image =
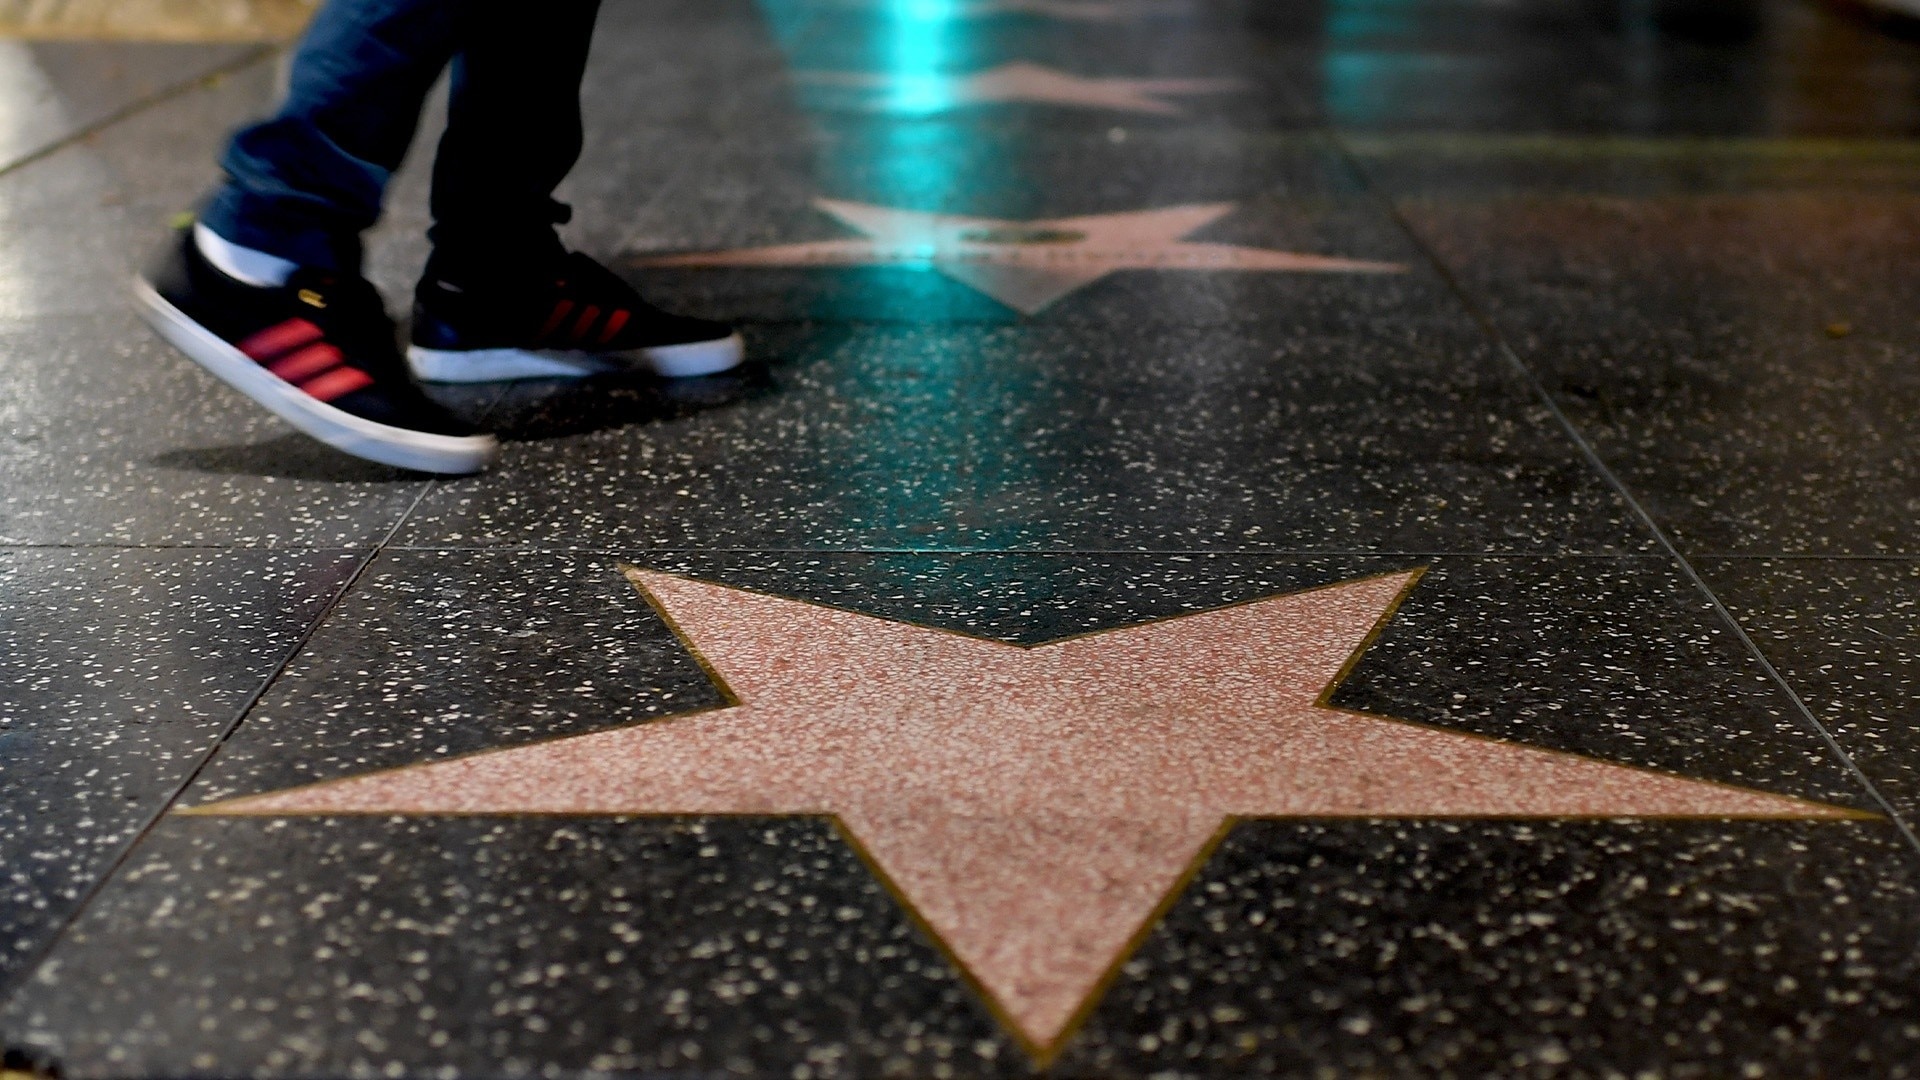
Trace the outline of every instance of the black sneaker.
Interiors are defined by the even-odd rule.
[[[189,228],[133,286],[141,313],[160,335],[224,381],[312,437],[349,454],[385,464],[429,473],[462,474],[480,471],[497,455],[498,443],[431,402],[409,378],[396,346],[395,331],[374,288],[362,279],[300,270],[283,286],[258,288],[227,276],[204,259]]]
[[[636,367],[669,377],[707,375],[737,367],[745,356],[741,337],[726,324],[670,314],[647,303],[623,280],[588,257],[568,254],[555,275],[533,287],[519,283],[448,280],[431,265],[417,292],[408,362],[418,379],[439,382],[474,382],[546,377],[575,377]]]

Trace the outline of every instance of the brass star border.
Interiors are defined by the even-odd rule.
[[[1271,818],[1874,819],[1869,813],[1338,708],[1329,701],[1420,580],[1422,569],[1389,573],[1026,646],[625,566],[625,574],[722,692],[723,705],[632,725],[186,808],[185,814],[492,814],[824,817],[1038,1066],[1050,1065],[1096,1008],[1117,975],[1239,821]]]

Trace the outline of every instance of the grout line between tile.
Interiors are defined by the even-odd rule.
[[[0,542],[0,552],[10,553],[48,551],[175,551],[186,552],[201,551],[224,552],[244,551],[273,552],[359,551],[365,549],[365,545],[348,542],[336,543],[252,543],[241,541],[226,543],[115,542],[107,541],[40,544]]]
[[[0,166],[0,179],[41,161],[144,112],[212,85],[279,53],[280,45],[264,45],[246,51],[235,59],[127,104],[99,119]]]
[[[133,853],[167,815],[252,712],[368,570],[438,480],[425,482],[407,509],[373,548],[365,550],[357,564],[250,694],[237,707],[231,720],[168,794],[159,808],[121,845],[119,851],[80,894],[68,915],[58,923],[44,945],[23,962],[12,978],[0,981],[0,1004],[10,999],[51,956],[106,886],[119,874]]]
[[[963,548],[720,546],[685,544],[507,544],[415,542],[379,544],[384,551],[458,551],[480,553],[627,555],[637,552],[695,552],[721,554],[782,554],[820,556],[873,555],[919,555],[938,557],[995,555],[1018,556],[1093,556],[1270,558],[1369,557],[1379,558],[1669,560],[1667,551],[1515,551],[1456,549],[1238,548],[1161,549],[1157,548]],[[52,551],[361,551],[353,543],[155,542],[0,543],[0,553]],[[1693,562],[1920,563],[1920,554],[1721,553],[1703,551],[1692,556]]]
[[[1701,552],[1693,556],[1695,562],[1721,561],[1870,562],[1904,563],[1909,562],[1920,562],[1920,554],[1893,553],[1889,554],[1770,554]]]
[[[880,556],[918,556],[944,558],[996,556],[1050,558],[1082,556],[1156,558],[1230,558],[1281,560],[1305,558],[1458,559],[1524,559],[1547,560],[1568,559],[1668,561],[1664,552],[1513,552],[1452,550],[1247,549],[1149,549],[1127,548],[1024,549],[1014,548],[852,548],[722,547],[681,544],[585,545],[477,545],[420,543],[390,546],[387,550],[519,554],[568,554],[631,557],[646,553],[676,554],[787,555],[815,557]]]
[[[1449,267],[1375,181],[1337,132],[1328,132],[1349,165],[1361,178],[1377,201],[1446,284],[1462,307],[1477,321],[1508,363],[1528,384],[1592,469],[1608,484],[1707,603],[1801,717],[1898,830],[1915,853],[1920,854],[1920,837],[1775,665],[1650,513],[1562,408],[1545,383],[1512,346],[1491,317],[1476,304]]]

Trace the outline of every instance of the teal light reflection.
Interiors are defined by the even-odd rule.
[[[1413,35],[1430,6],[1421,0],[1367,0],[1363,3],[1332,0],[1326,13],[1321,70],[1324,106],[1335,124],[1364,126],[1390,118],[1402,87],[1409,57],[1379,47],[1382,40],[1398,40]]]
[[[839,8],[825,14],[810,0],[758,0],[766,24],[794,72],[850,73],[877,78],[882,111],[809,107],[817,134],[816,186],[823,196],[873,204],[940,212],[967,212],[975,194],[967,183],[981,152],[980,140],[962,124],[930,122],[954,103],[952,80],[956,65],[965,63],[974,22],[967,14],[967,0],[868,0],[855,15]],[[895,254],[903,265],[930,270],[938,248],[932,238],[903,238]]]
[[[949,66],[952,38],[960,15],[959,0],[886,0],[880,13],[883,50],[882,71],[891,85],[886,108],[893,113],[910,115],[929,115],[953,106]]]
[[[1035,449],[1049,445],[1048,416],[1037,404],[1057,395],[1048,366],[981,352],[981,334],[951,332],[954,316],[978,312],[991,301],[938,275],[936,236],[901,238],[887,269],[837,272],[861,275],[891,320],[902,319],[934,329],[848,329],[833,370],[838,398],[858,404],[845,421],[844,443],[799,465],[850,530],[895,546],[934,549],[1005,547],[1027,542],[1048,481]],[[823,16],[805,0],[759,0],[774,34],[796,72],[856,72],[885,78],[885,111],[809,110],[815,130],[817,191],[828,198],[937,213],[979,214],[982,201],[1019,178],[1019,158],[963,111],[937,117],[953,104],[950,80],[977,56],[970,39],[978,24],[966,15],[965,0],[867,0],[854,16],[842,11]]]
[[[1035,486],[1043,484],[1033,459],[1034,421],[1028,402],[1044,399],[1045,370],[988,359],[952,343],[915,350],[907,339],[894,345],[871,390],[885,405],[866,432],[876,473],[863,485],[860,512],[875,525],[915,546],[1005,546],[1025,541]],[[953,79],[972,53],[967,38],[978,25],[965,17],[961,0],[882,0],[874,57],[891,85],[888,120],[872,127],[867,181],[879,203],[938,212],[975,213],[983,193],[977,189],[984,174],[1003,182],[1017,172],[1017,161],[1002,157],[1007,148],[979,135],[965,112],[933,119],[954,106]],[[936,245],[904,237],[903,251],[931,280]],[[923,291],[926,316],[938,320],[950,313],[952,285]]]

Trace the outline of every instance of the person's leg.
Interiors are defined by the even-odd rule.
[[[550,272],[564,253],[553,227],[568,220],[571,211],[552,196],[577,161],[583,141],[580,90],[600,0],[547,0],[530,10],[523,0],[463,0],[461,45],[453,60],[448,127],[440,142],[434,168],[432,199],[434,258],[430,274],[457,268],[462,275],[509,275],[517,271]]]
[[[423,100],[457,49],[469,0],[327,0],[295,53],[287,98],[274,117],[239,131],[221,161],[228,178],[202,211],[201,223],[226,241],[312,268],[358,273],[359,235],[378,219],[386,186],[412,142]]]
[[[647,304],[626,282],[582,255],[566,253],[553,228],[570,214],[552,195],[583,149],[579,91],[599,4],[597,0],[546,0],[535,20],[517,0],[469,0],[468,21],[454,62],[449,124],[435,161],[433,251],[416,296],[410,362],[416,376],[436,382],[581,375],[634,364],[667,376],[707,374],[736,366],[743,357],[742,339],[724,324],[670,315]]]
[[[210,372],[310,436],[361,458],[422,471],[459,474],[483,469],[498,451],[497,440],[432,402],[411,382],[381,296],[360,275],[360,233],[377,219],[386,184],[408,148],[425,95],[455,47],[458,11],[467,0],[329,0],[296,54],[289,96],[277,116],[235,135],[224,161],[229,180],[209,202],[195,227],[175,237],[134,284],[137,308],[158,333]]]

